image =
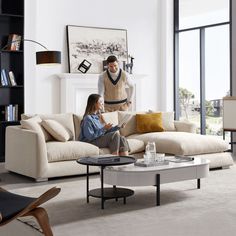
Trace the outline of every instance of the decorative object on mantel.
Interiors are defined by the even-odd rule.
[[[80,64],[78,68],[78,70],[82,72],[82,73],[86,73],[89,69],[91,67],[92,63],[91,63],[85,59],[80,63]]]
[[[108,69],[107,64],[106,58],[104,61],[103,59],[103,71],[107,70]]]
[[[127,57],[130,58],[130,63],[126,64],[125,67],[126,67],[126,71],[130,74],[132,74],[133,67],[133,63],[134,57],[133,57],[130,55]]]
[[[123,61],[127,62],[127,30],[123,29],[102,28],[81,26],[67,25],[68,52],[69,60],[69,73],[78,73],[78,65],[85,59],[92,63],[92,64],[89,70],[90,73],[100,74],[103,70],[103,60],[111,55],[115,55],[119,61]]]

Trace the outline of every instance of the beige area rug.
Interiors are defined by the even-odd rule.
[[[136,191],[134,196],[127,198],[127,203],[125,206],[122,200],[117,201],[113,200],[106,201],[104,210],[100,209],[100,200],[95,198],[90,197],[90,203],[86,204],[86,182],[85,177],[62,178],[42,183],[36,183],[27,178],[13,174],[5,173],[0,174],[2,181],[0,183],[3,187],[16,193],[32,196],[37,196],[48,189],[53,186],[59,186],[62,190],[58,196],[44,205],[48,212],[53,230],[55,236],[75,236],[79,235],[90,236],[100,235],[115,236],[137,235],[144,236],[154,235],[163,236],[197,236],[201,235],[228,236],[236,235],[236,166],[229,168],[231,169],[211,171],[209,177],[201,180],[201,190],[196,189],[196,182],[194,180],[161,185],[161,206],[155,207],[155,187],[146,187],[132,188]],[[100,181],[98,176],[93,176],[90,183],[90,187],[94,188],[99,186]]]

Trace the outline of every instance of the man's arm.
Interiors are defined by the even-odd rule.
[[[129,93],[127,98],[128,102],[131,102],[133,98],[134,92],[134,85],[133,80],[129,77],[127,73],[126,74],[126,78],[127,84],[129,88]]]
[[[104,96],[104,90],[105,92],[104,83],[104,79],[103,74],[101,74],[99,75],[98,84],[98,94],[102,96],[103,98]]]

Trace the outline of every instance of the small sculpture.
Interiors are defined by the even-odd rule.
[[[133,64],[134,56],[133,58],[130,54],[128,57],[130,58],[130,63],[126,64],[126,71],[130,74],[132,74]]]

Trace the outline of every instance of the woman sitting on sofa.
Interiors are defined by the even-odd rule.
[[[125,137],[121,136],[118,131],[121,127],[114,126],[110,123],[106,123],[101,113],[103,109],[103,100],[101,96],[97,94],[92,94],[88,97],[86,109],[81,124],[81,130],[79,138],[80,141],[87,142],[92,144],[100,148],[109,148],[111,154],[116,155],[127,156],[128,154],[129,146],[127,141]]]

